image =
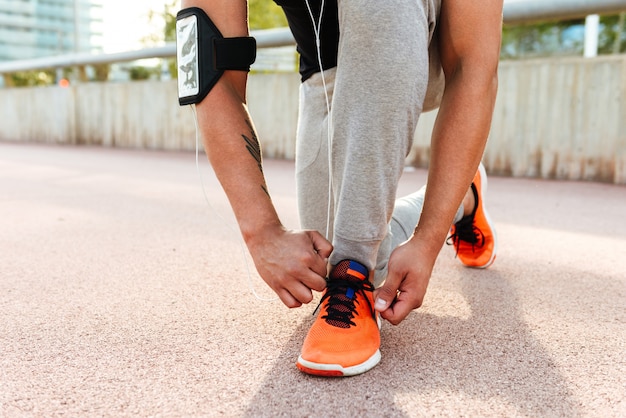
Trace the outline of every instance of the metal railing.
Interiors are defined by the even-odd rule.
[[[100,54],[96,55],[87,53],[68,54],[17,61],[0,62],[0,73],[9,73],[21,71],[28,71],[49,68],[83,66],[135,61],[135,60],[157,58],[172,58],[176,56],[176,44],[173,42],[157,47],[153,47],[130,51],[116,53]],[[295,41],[291,33],[288,28],[279,28],[266,30],[252,31],[251,35],[255,37],[259,48],[268,48],[282,46],[294,45]]]
[[[626,11],[626,0],[505,0],[503,17],[506,24],[517,24],[537,22],[542,21],[567,20],[581,18],[594,14],[611,14],[620,13]]]
[[[505,0],[504,5],[503,18],[505,24],[515,24],[554,20],[564,20],[584,17],[591,14],[606,14],[626,12],[626,0]],[[159,58],[172,58],[176,56],[176,43],[169,43],[163,46],[131,51],[96,55],[85,53],[78,53],[7,62],[0,62],[0,74],[43,69],[93,65],[133,61],[142,59]],[[258,48],[266,48],[291,45],[295,44],[294,38],[288,28],[280,28],[266,30],[252,31],[252,35],[256,38]]]

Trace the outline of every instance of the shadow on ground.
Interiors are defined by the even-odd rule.
[[[442,316],[416,311],[397,328],[385,323],[382,331],[383,359],[377,367],[364,375],[338,379],[319,378],[301,374],[294,366],[303,339],[310,325],[310,321],[301,324],[291,337],[263,384],[250,403],[245,415],[251,417],[268,415],[272,411],[291,411],[291,416],[408,416],[457,413],[464,409],[458,404],[468,400],[473,409],[467,410],[468,415],[484,412],[534,416],[554,415],[571,417],[581,415],[564,380],[549,354],[533,336],[521,317],[518,298],[508,279],[496,271],[471,271],[458,280],[454,279],[444,284],[457,289],[467,301],[472,313],[466,318]]]

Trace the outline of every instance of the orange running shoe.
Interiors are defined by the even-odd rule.
[[[374,309],[373,295],[374,287],[368,280],[368,269],[356,261],[344,260],[337,264],[330,273],[326,289],[318,307],[321,309],[304,342],[301,354],[298,359],[297,366],[302,372],[322,376],[350,376],[366,372],[378,364],[381,358],[379,349],[380,343],[380,320]]]
[[[448,238],[447,243],[454,246],[458,258],[466,266],[478,268],[487,268],[493,263],[496,257],[497,247],[497,237],[495,229],[491,220],[484,206],[484,197],[487,187],[487,177],[484,167],[481,163],[471,185],[472,190],[475,198],[475,206],[473,212],[462,219],[451,227],[450,235]]]

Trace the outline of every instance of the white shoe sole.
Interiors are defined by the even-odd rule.
[[[380,362],[381,358],[380,350],[377,350],[372,357],[371,357],[366,361],[357,365],[348,367],[344,367],[338,364],[324,364],[316,363],[304,360],[300,355],[296,364],[303,367],[299,369],[306,373],[314,375],[329,376],[339,375],[344,376],[354,376],[368,371],[374,367]],[[316,373],[317,370],[320,373]]]

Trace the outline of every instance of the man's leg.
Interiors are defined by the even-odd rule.
[[[484,199],[487,188],[487,177],[484,167],[481,163],[473,181],[455,215],[447,244],[454,246],[457,258],[464,266],[479,268],[487,268],[494,262],[497,254],[497,234],[492,221],[485,207]],[[411,237],[421,214],[425,197],[426,186],[424,186],[419,190],[397,200],[389,227],[389,232],[380,247],[378,263],[376,267],[374,284],[377,288],[386,279],[388,257],[384,256]]]
[[[391,251],[410,238],[417,224],[422,211],[424,200],[426,187],[422,186],[418,191],[403,197],[396,200],[392,218],[389,224],[389,230],[387,235],[381,244],[379,252],[379,256],[376,267],[374,285],[377,287],[383,283],[387,274],[387,262]],[[458,209],[453,222],[457,224],[473,207],[473,200],[469,201],[466,197]]]
[[[329,164],[328,147],[329,121],[324,88],[332,104],[336,68],[325,71],[323,80],[321,73],[317,73],[312,76],[302,73],[304,79],[300,92],[300,102],[296,157],[296,175],[300,216],[302,227],[328,233],[328,238],[332,240],[334,217],[334,199],[329,200]],[[431,45],[431,54],[429,89],[425,106],[432,108],[442,88],[440,73],[440,66],[435,48]],[[327,8],[337,7],[335,2],[326,2],[321,29],[322,41],[322,52],[325,68],[330,59],[324,56],[324,47],[329,48],[333,40],[326,33],[337,34],[334,21],[338,14]],[[306,67],[311,68],[311,58],[315,53],[311,47],[315,42],[313,31],[299,30],[295,32],[298,43],[298,48],[307,62]],[[285,0],[278,1],[283,6],[292,27],[305,21],[309,16],[304,3],[287,6]],[[422,10],[428,24],[428,41],[432,39],[439,6],[439,0],[424,2]],[[395,127],[396,133],[395,138],[401,137],[397,150],[391,145],[387,149],[403,157],[406,147],[410,147],[414,128],[404,120],[399,124],[406,127],[406,134],[402,135]],[[393,240],[385,239],[385,243],[381,246],[376,264],[378,270],[384,269],[390,252],[396,245],[389,245]],[[311,8],[317,23],[320,4],[319,0],[310,0]],[[412,117],[415,122],[420,108],[409,100]],[[365,37],[358,37],[354,42],[363,41],[362,51],[367,52],[370,44]],[[382,68],[378,77],[389,77],[389,72]],[[369,95],[374,102],[370,105],[375,109],[378,104],[375,96]],[[422,79],[425,68],[423,64],[417,71]],[[418,104],[422,95],[421,89],[413,101]],[[398,99],[394,112],[401,108],[402,102]],[[397,180],[387,189],[394,191]],[[345,146],[346,142],[339,142],[336,147]],[[363,99],[356,97],[355,102],[363,103]],[[341,166],[337,165],[333,172],[341,170]],[[350,51],[358,53],[358,48]],[[423,61],[423,56],[415,61]],[[384,211],[374,211],[380,215]],[[399,75],[409,76],[408,72]],[[348,108],[347,117],[351,119]],[[337,156],[337,160],[341,162],[342,158]],[[333,53],[338,48],[331,48]],[[398,165],[403,165],[403,158]],[[340,180],[338,187],[344,182]],[[415,216],[419,216],[420,208]]]
[[[378,319],[373,309],[373,287],[369,281],[381,242],[386,235],[394,204],[397,184],[414,132],[428,84],[428,46],[435,16],[429,19],[429,5],[409,0],[375,1],[338,0],[340,35],[336,74],[327,73],[328,91],[332,101],[330,128],[332,152],[328,158],[325,96],[321,76],[304,81],[301,91],[301,111],[298,135],[297,171],[301,220],[305,228],[325,229],[328,200],[328,160],[332,177],[331,220],[334,230],[334,250],[330,260],[332,266],[327,287],[321,302],[320,314],[307,335],[297,365],[301,370],[312,374],[334,376],[364,373],[380,361]]]
[[[380,243],[386,236],[396,197],[396,189],[421,111],[428,84],[428,47],[435,25],[437,10],[432,1],[392,0],[382,2],[375,0],[338,0],[340,35],[337,70],[332,105],[332,170],[335,211],[332,264],[346,258],[360,261],[370,270],[375,269]]]
[[[303,83],[300,88],[300,97],[296,149],[296,179],[297,197],[301,226],[305,229],[312,229],[327,235],[327,239],[332,240],[334,213],[334,202],[329,197],[329,163],[328,148],[329,120],[324,89],[326,88],[329,101],[332,100],[336,69],[332,68],[324,72],[324,81],[321,73],[316,73]]]

